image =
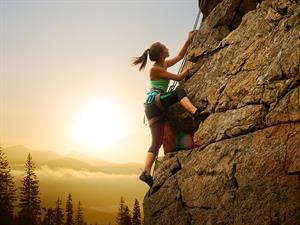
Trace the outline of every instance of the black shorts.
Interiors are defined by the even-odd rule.
[[[183,98],[187,96],[185,91],[182,89],[177,89],[171,92],[160,93],[159,100],[159,102],[155,101],[154,100],[151,104],[145,103],[145,113],[148,120],[152,119],[151,118],[163,115],[164,110],[168,108],[170,106],[178,102]]]

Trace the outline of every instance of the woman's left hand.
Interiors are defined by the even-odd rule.
[[[194,31],[190,31],[188,36],[188,40],[191,42],[196,34],[197,32],[197,30],[192,30]]]

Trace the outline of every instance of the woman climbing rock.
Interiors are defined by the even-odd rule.
[[[174,74],[167,71],[167,69],[183,59],[186,52],[196,33],[196,30],[189,32],[188,38],[184,44],[178,55],[173,58],[166,59],[169,55],[169,50],[165,45],[159,42],[152,44],[150,48],[145,50],[142,56],[133,58],[133,65],[137,65],[141,64],[139,68],[140,71],[144,69],[146,65],[148,56],[154,63],[150,70],[149,76],[151,84],[151,89],[145,103],[145,113],[149,123],[152,137],[152,143],[148,151],[146,158],[145,166],[144,170],[139,177],[139,179],[145,182],[151,187],[153,183],[153,178],[151,175],[151,169],[163,141],[164,131],[164,111],[170,106],[178,102],[189,112],[193,115],[194,120],[199,123],[208,117],[209,113],[196,108],[191,102],[187,96],[186,92],[182,89],[177,89],[170,92],[167,91],[170,80],[181,81],[189,74],[189,70],[187,69],[178,74]]]

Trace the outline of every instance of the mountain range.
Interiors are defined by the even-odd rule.
[[[64,168],[76,170],[80,171],[99,172],[110,174],[138,174],[143,165],[138,163],[111,163],[99,158],[94,158],[86,156],[78,152],[71,152],[67,155],[64,156],[50,150],[33,150],[26,147],[22,145],[15,145],[3,149],[7,157],[9,162],[12,169],[23,170],[26,160],[28,153],[30,153],[37,168],[42,168],[40,167],[46,166],[52,169],[60,169]]]

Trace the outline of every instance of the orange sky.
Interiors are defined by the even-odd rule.
[[[197,12],[197,1],[192,0],[178,1],[159,0],[155,1],[125,1],[78,0],[62,1],[7,1],[3,0],[0,6],[1,28],[1,53],[0,57],[1,69],[0,91],[1,97],[0,106],[0,144],[4,147],[12,145],[23,145],[32,149],[49,149],[63,154],[72,151],[77,151],[105,159],[114,162],[144,162],[144,158],[151,140],[149,128],[143,125],[143,104],[149,85],[147,73],[149,65],[144,72],[138,72],[136,68],[131,67],[130,62],[131,57],[139,55],[155,41],[161,41],[169,47],[171,57],[179,51],[193,25]],[[112,120],[119,116],[124,123],[122,133],[118,139],[105,140],[106,145],[101,145],[101,138],[110,139],[102,130],[108,131],[113,137],[118,135],[107,127],[106,120]],[[99,119],[103,115],[101,109],[95,109],[95,105],[104,101],[111,102],[120,114],[106,113],[104,122]],[[80,118],[87,111],[88,118],[82,120],[85,125],[78,125]],[[84,131],[89,126],[94,126],[94,131]],[[74,138],[74,132],[76,133],[80,129],[79,137]],[[177,73],[179,65],[170,70]],[[102,110],[109,108],[105,102]],[[93,138],[86,139],[86,133]]]

